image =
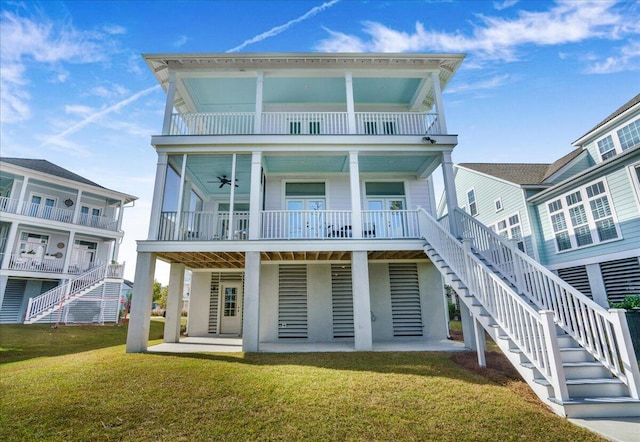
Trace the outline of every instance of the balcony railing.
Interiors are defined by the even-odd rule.
[[[73,210],[47,206],[44,204],[37,204],[25,201],[20,205],[18,200],[0,197],[0,212],[18,214],[43,219],[86,226],[113,231],[117,231],[117,220],[108,217],[85,214],[79,214],[77,221],[73,223],[74,212]]]
[[[353,238],[353,229],[352,212],[343,210],[294,211],[283,210],[261,211],[261,220],[260,239],[271,240],[291,240],[295,239],[322,240]],[[249,212],[233,212],[232,228],[229,232],[229,213],[199,212],[182,212],[180,219],[180,228],[176,230],[177,212],[171,212],[162,212],[157,239],[161,241],[174,241],[244,240],[248,239],[249,221]],[[406,210],[383,210],[381,211],[363,211],[361,228],[363,238],[390,239],[413,239],[420,238],[417,212]]]
[[[339,135],[350,134],[349,125],[349,114],[345,112],[266,112],[261,115],[260,134],[291,135]],[[440,132],[438,122],[437,114],[418,112],[354,112],[356,125],[353,135],[414,135],[435,134]],[[195,113],[173,114],[168,135],[249,135],[255,133],[255,112],[238,112],[236,113]]]
[[[22,253],[10,254],[8,269],[13,270],[52,273],[62,273],[64,269],[64,258],[58,258],[54,256],[37,256],[36,254]],[[98,261],[90,263],[74,263],[70,264],[67,273],[72,274],[79,274],[102,264]]]

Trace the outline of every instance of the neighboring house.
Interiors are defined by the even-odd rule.
[[[618,313],[607,312],[475,220],[458,209],[451,154],[458,137],[447,131],[442,93],[465,56],[452,54],[174,54],[144,55],[147,64],[167,94],[162,132],[150,139],[158,157],[148,240],[139,241],[127,352],[146,351],[156,258],[170,263],[164,342],[180,342],[180,313],[187,270],[191,273],[187,332],[189,337],[241,337],[243,351],[321,351],[328,348],[367,351],[378,349],[416,350],[439,347],[449,334],[444,284],[452,286],[460,296],[465,345],[478,350],[478,362],[484,365],[485,331],[493,338],[539,397],[558,413],[571,416],[640,415],[640,374]],[[444,224],[436,221],[432,173],[441,167],[447,203],[454,213]],[[521,237],[527,211],[508,221],[512,237]],[[560,352],[586,364],[564,368]],[[458,239],[471,228],[478,234],[471,242]],[[575,318],[583,312],[593,324]],[[517,209],[504,207],[506,217]]]
[[[640,94],[626,103],[573,143],[576,148],[552,164],[482,163],[461,163],[455,166],[455,180],[459,207],[496,232],[517,242],[520,248],[555,272],[565,280],[606,308],[609,301],[619,302],[626,295],[640,295]]]
[[[120,288],[122,277],[122,266],[117,264],[119,244],[124,234],[121,229],[124,205],[135,200],[133,196],[107,189],[87,179],[45,160],[0,157],[0,246],[2,274],[0,278],[0,323],[37,322],[117,322]]]

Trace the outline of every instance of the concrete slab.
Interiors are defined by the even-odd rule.
[[[597,434],[598,434],[611,441],[618,442],[640,442],[640,417],[628,417],[624,418],[582,418],[584,419],[571,418],[567,419],[574,424],[588,429]]]

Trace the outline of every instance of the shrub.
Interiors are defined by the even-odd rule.
[[[163,316],[165,311],[164,309],[153,309],[151,312],[151,316]]]
[[[614,303],[610,302],[610,307],[612,308],[629,309],[640,308],[640,295],[628,295],[622,301],[618,303]]]
[[[452,302],[448,302],[449,319],[452,320],[459,320],[460,318],[460,311],[456,303]]]

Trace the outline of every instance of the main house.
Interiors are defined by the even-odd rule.
[[[638,94],[574,142],[575,149],[551,164],[475,163],[462,163],[455,166],[455,180],[459,206],[472,216],[499,234],[516,242],[519,248],[545,265],[566,281],[606,308],[610,302],[619,302],[627,295],[640,295],[640,94]]]
[[[124,234],[121,229],[125,205],[135,200],[133,196],[107,189],[85,178],[43,159],[12,158],[0,157],[0,250],[2,274],[0,278],[0,323],[37,322],[117,322],[120,306],[120,287],[122,280],[122,265],[117,264],[119,247]]]
[[[171,264],[164,341],[178,343],[185,270],[192,271],[187,330],[189,336],[241,337],[244,352],[264,351],[275,344],[286,350],[303,344],[311,351],[340,343],[355,351],[397,348],[418,350],[447,339],[448,322],[443,285],[450,284],[461,294],[465,345],[477,349],[480,364],[484,364],[484,329],[497,341],[540,397],[559,413],[577,415],[640,413],[638,366],[628,363],[634,358],[623,314],[607,312],[533,260],[520,263],[525,255],[472,218],[449,217],[443,224],[436,221],[432,173],[441,168],[448,205],[458,214],[451,154],[458,137],[447,130],[442,93],[465,57],[453,54],[172,54],[144,55],[146,62],[167,95],[162,132],[150,139],[158,158],[148,238],[139,242],[127,352],[147,350],[153,279],[157,258]],[[574,330],[576,310],[566,311],[554,296],[561,296],[590,313],[596,333],[585,342],[587,326],[584,321]],[[565,374],[559,351],[564,351],[564,363],[578,360],[589,361],[589,371],[580,370]],[[553,295],[530,285],[530,281],[543,281],[546,287],[557,288]],[[596,382],[574,380],[595,375],[604,379]],[[460,239],[476,231],[474,242]],[[559,338],[556,325],[564,330]]]

